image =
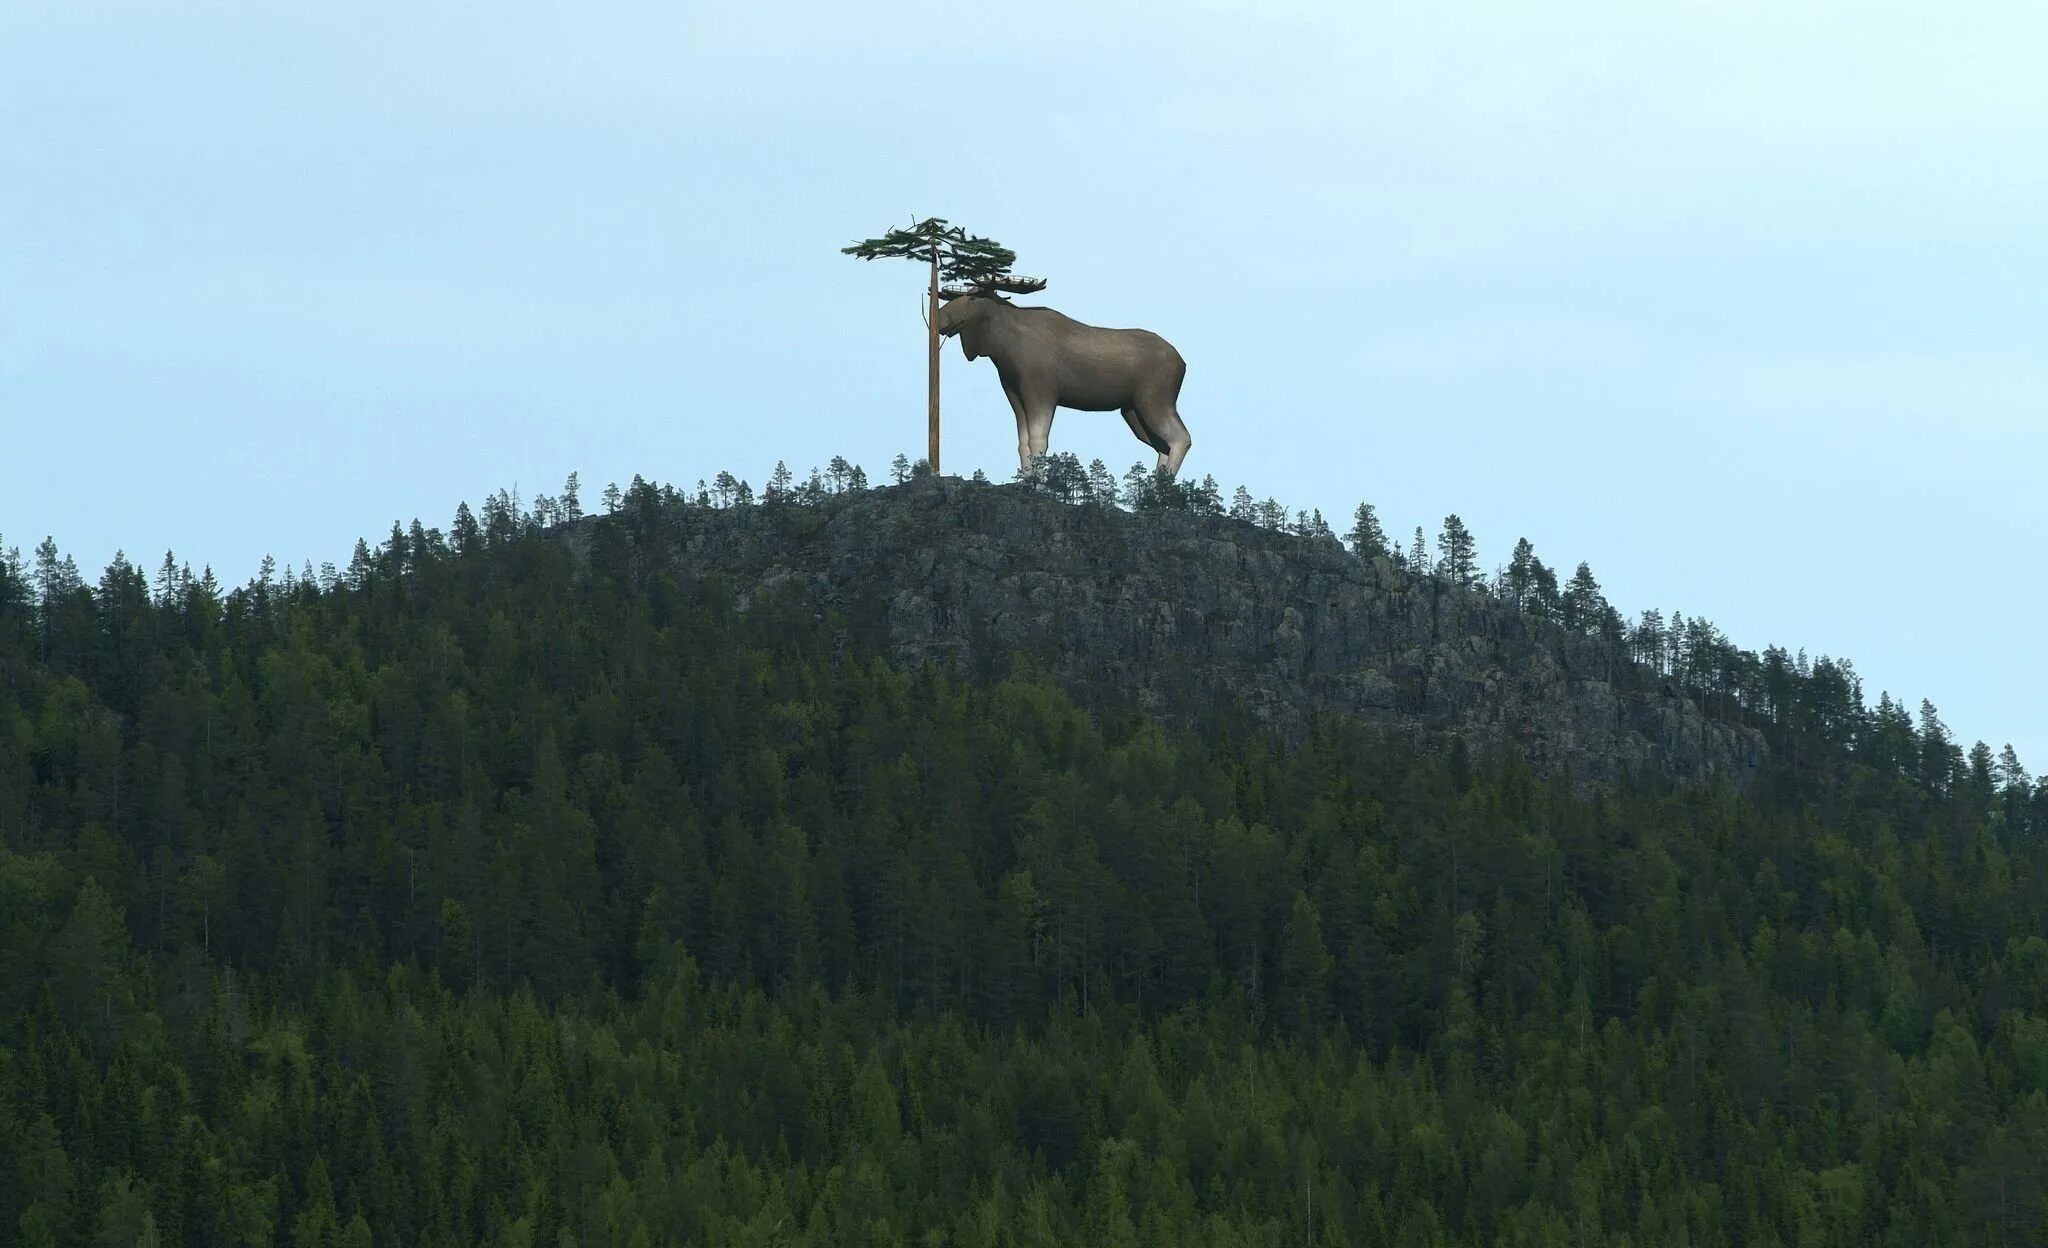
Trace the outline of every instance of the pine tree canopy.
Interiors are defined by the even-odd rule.
[[[953,288],[999,288],[1023,293],[1044,287],[1044,280],[1017,278],[1009,272],[1016,259],[1015,253],[992,240],[970,234],[940,218],[928,218],[909,227],[893,229],[878,238],[867,239],[842,249],[842,253],[866,260],[882,258],[908,259],[929,263],[936,247],[940,283]]]

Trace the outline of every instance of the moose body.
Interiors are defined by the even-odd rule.
[[[1028,472],[1047,451],[1054,410],[1120,411],[1135,437],[1157,452],[1159,469],[1176,475],[1192,441],[1177,411],[1177,400],[1187,367],[1177,350],[1159,335],[1142,329],[1110,329],[1085,325],[1047,307],[1020,307],[986,290],[951,294],[937,316],[939,333],[959,337],[966,359],[991,358],[1017,421],[1020,468]]]

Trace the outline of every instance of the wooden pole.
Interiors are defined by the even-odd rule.
[[[931,247],[928,320],[928,462],[931,474],[936,477],[940,471],[939,411],[940,407],[940,337],[937,322],[939,311],[939,297],[938,274],[939,248],[936,240]]]

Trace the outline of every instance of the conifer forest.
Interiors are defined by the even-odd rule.
[[[797,590],[748,592],[686,553],[682,535],[734,508],[782,508],[823,521],[840,495],[917,489],[913,466],[871,487],[861,469],[678,489],[636,480],[584,513],[576,487],[527,503],[499,493],[442,528],[399,524],[340,568],[274,566],[234,587],[169,557],[83,574],[52,541],[0,560],[0,1241],[34,1248],[195,1245],[250,1247],[1059,1245],[2022,1245],[2048,1243],[2048,796],[2010,751],[1955,741],[1932,705],[1867,699],[1850,663],[1738,648],[1702,620],[1620,615],[1585,565],[1561,578],[1524,546],[1494,575],[1457,516],[1410,544],[1363,507],[1345,540],[1316,514],[1056,458],[1042,478],[989,489],[1051,491],[1077,515],[1192,510],[1224,541],[1245,524],[1335,544],[1451,594],[1507,596],[1543,626],[1600,638],[1627,679],[1667,684],[1769,743],[1753,781],[1680,782],[1648,772],[1590,787],[1451,742],[1331,715],[1282,735],[1245,709],[1211,705],[1169,723],[1010,663],[993,674],[891,662]]]

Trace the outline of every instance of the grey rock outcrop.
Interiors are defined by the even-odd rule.
[[[1085,701],[1111,700],[1175,719],[1221,700],[1234,702],[1285,734],[1299,733],[1317,710],[1354,714],[1382,728],[1428,736],[1456,735],[1480,756],[1518,747],[1536,768],[1588,783],[1646,769],[1684,780],[1720,775],[1745,785],[1765,758],[1764,740],[1756,729],[1715,719],[1644,669],[1613,662],[1604,646],[1479,590],[1463,590],[1350,554],[1334,542],[1279,533],[1223,517],[1066,504],[1019,486],[924,478],[904,486],[836,495],[817,505],[689,509],[669,518],[678,570],[725,577],[745,604],[772,590],[798,593],[845,632],[907,664],[937,659],[986,676],[1022,655]],[[588,521],[570,539],[588,543]]]

